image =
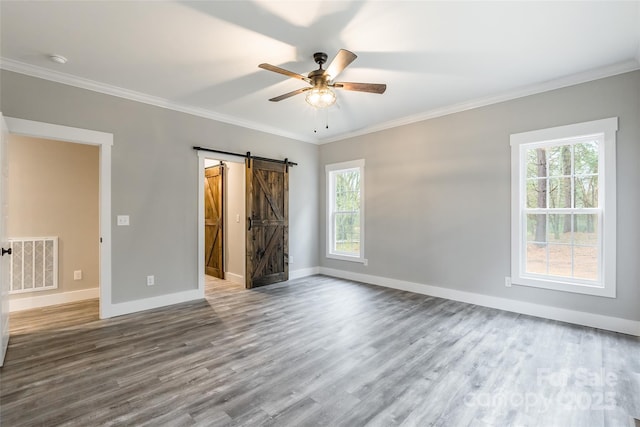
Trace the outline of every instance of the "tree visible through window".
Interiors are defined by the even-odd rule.
[[[599,277],[598,264],[601,237],[598,228],[600,213],[598,195],[599,140],[595,138],[587,141],[527,149],[526,159],[527,175],[527,200],[526,215],[527,234],[526,273],[580,278],[597,281]]]
[[[512,153],[512,282],[517,284],[605,296],[615,296],[615,134],[618,119],[613,118],[511,135]]]
[[[328,193],[327,204],[327,229],[328,233],[327,246],[327,257],[359,261],[363,260],[363,195],[363,181],[364,161],[358,161],[327,165],[327,189]]]
[[[335,202],[334,223],[335,231],[334,252],[349,254],[357,256],[360,252],[360,173],[358,169],[354,169],[335,173]]]

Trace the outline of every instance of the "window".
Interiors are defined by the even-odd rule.
[[[337,259],[366,263],[364,256],[364,160],[358,160],[338,164],[326,165],[327,189],[327,257]]]
[[[511,135],[512,171],[512,280],[514,284],[610,297],[615,297],[615,239],[616,235],[615,166],[615,133],[617,129],[617,117],[589,122]]]

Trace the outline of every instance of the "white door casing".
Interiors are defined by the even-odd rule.
[[[8,296],[10,283],[10,254],[4,251],[10,247],[6,237],[7,200],[6,193],[8,173],[7,151],[6,149],[8,141],[8,129],[2,113],[0,113],[0,218],[0,245],[3,254],[0,258],[0,366],[3,366],[5,356],[8,345],[9,337],[9,300]]]

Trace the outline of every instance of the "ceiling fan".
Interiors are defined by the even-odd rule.
[[[269,99],[269,101],[277,102],[307,91],[306,101],[311,105],[317,108],[325,108],[334,104],[336,100],[336,96],[332,89],[340,89],[381,94],[385,92],[386,88],[386,84],[343,82],[335,82],[334,79],[350,64],[358,57],[355,54],[345,49],[341,49],[325,71],[322,65],[326,63],[328,57],[326,53],[318,52],[313,55],[314,60],[320,67],[316,70],[312,71],[306,76],[272,65],[265,63],[260,64],[259,67],[263,69],[281,74],[293,78],[299,79],[309,83],[312,87],[306,87]]]

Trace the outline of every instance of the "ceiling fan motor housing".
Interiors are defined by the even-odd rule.
[[[328,58],[328,56],[326,53],[322,52],[315,52],[313,56],[315,62],[320,65],[320,68],[322,68],[322,65],[325,64]]]

